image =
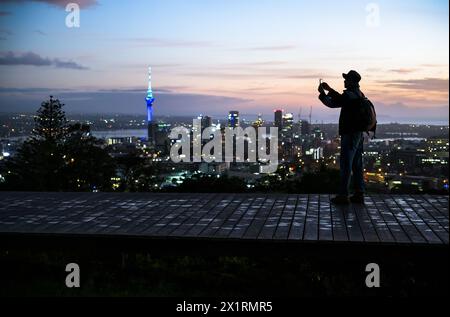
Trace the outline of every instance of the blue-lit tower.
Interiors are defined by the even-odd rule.
[[[146,98],[145,97],[147,108],[147,114],[148,136],[148,142],[154,144],[155,140],[156,128],[157,124],[153,122],[153,102],[156,100],[154,99],[151,84],[151,67],[149,67],[148,72],[148,88]]]
[[[239,111],[230,111],[228,115],[228,126],[234,128],[239,127]]]

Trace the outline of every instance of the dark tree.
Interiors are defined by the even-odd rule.
[[[115,176],[115,163],[113,159],[103,147],[103,141],[96,138],[90,135],[90,126],[84,125],[78,123],[73,125],[69,126],[68,131],[64,138],[64,142],[62,145],[64,165],[61,171],[63,175],[64,182],[62,185],[62,190],[75,191],[110,190],[112,185],[111,178]]]
[[[42,102],[35,118],[35,126],[32,132],[32,136],[18,149],[17,154],[6,162],[5,185],[6,189],[19,190],[56,191],[62,189],[61,169],[64,165],[61,149],[68,126],[65,114],[62,109],[63,106],[58,99],[54,99],[51,95],[49,100]]]
[[[118,170],[121,176],[121,184],[119,189],[122,191],[135,192],[143,192],[158,191],[159,189],[158,184],[164,180],[157,175],[161,172],[157,165],[144,156],[142,150],[135,149],[122,156],[116,158]]]
[[[50,96],[50,100],[42,102],[40,107],[37,112],[37,115],[34,119],[35,123],[35,127],[32,133],[32,138],[50,143],[58,143],[63,142],[68,129],[68,124],[66,119],[65,112],[61,109],[64,105],[57,99],[53,99],[53,96]]]
[[[35,119],[35,126],[30,139],[25,141],[15,156],[7,160],[2,172],[5,177],[4,189],[11,190],[60,191],[76,191],[111,190],[111,177],[115,175],[115,169],[113,160],[101,146],[102,142],[90,135],[89,126],[79,124],[69,125],[62,107],[65,106],[51,96],[49,100],[42,103]]]

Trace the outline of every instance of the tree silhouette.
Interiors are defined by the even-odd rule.
[[[121,184],[118,190],[132,192],[142,192],[159,191],[159,184],[163,181],[163,177],[157,176],[161,172],[154,162],[144,156],[142,150],[135,149],[128,152],[126,155],[117,157],[116,159],[118,171],[121,176]]]
[[[63,190],[87,191],[96,190],[111,190],[111,178],[115,176],[115,163],[106,150],[102,148],[103,141],[96,138],[90,135],[90,126],[77,123],[68,127],[68,131],[64,136],[64,142],[61,147],[63,153],[64,165],[61,171],[64,182],[62,185]]]
[[[57,99],[53,99],[53,96],[50,96],[50,99],[41,103],[41,105],[37,112],[37,116],[34,117],[35,126],[32,132],[32,138],[35,139],[57,144],[59,142],[63,142],[68,129],[68,123],[66,119],[65,112],[61,109],[64,105]]]
[[[104,149],[100,147],[101,141],[91,136],[89,126],[79,124],[69,125],[62,107],[65,105],[50,95],[50,99],[42,103],[35,118],[35,125],[31,137],[18,149],[17,154],[6,161],[2,175],[6,175],[3,187],[8,190],[62,191],[80,191],[111,190],[111,177],[115,175],[115,168],[113,160]]]

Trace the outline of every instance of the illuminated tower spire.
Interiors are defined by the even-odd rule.
[[[149,125],[152,122],[153,118],[153,103],[155,99],[154,100],[151,84],[151,67],[149,67],[148,70],[148,86],[147,95],[145,99],[146,100],[147,108],[147,121]]]
[[[151,67],[149,67],[148,70],[148,88],[146,98],[145,97],[147,108],[147,120],[148,136],[148,140],[149,144],[154,145],[155,143],[156,136],[157,124],[153,122],[153,102],[156,100],[154,99],[151,84]]]

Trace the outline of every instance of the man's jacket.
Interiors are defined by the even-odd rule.
[[[319,98],[323,104],[331,108],[341,108],[339,120],[339,135],[350,134],[361,131],[358,120],[357,115],[358,114],[357,107],[361,107],[361,99],[364,95],[362,93],[359,89],[355,89],[349,90],[347,89],[341,94],[333,90],[330,90],[327,95],[324,93],[320,93]]]

